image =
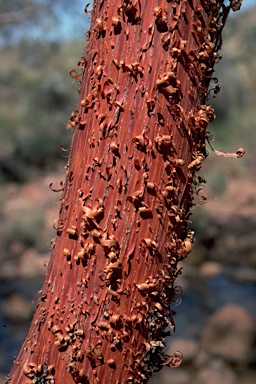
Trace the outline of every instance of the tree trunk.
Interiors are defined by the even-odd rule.
[[[203,181],[197,173],[207,155],[205,144],[207,124],[215,118],[213,108],[206,105],[213,68],[221,42],[221,32],[229,11],[222,0],[178,0],[157,2],[145,0],[95,0],[86,56],[78,62],[83,74],[78,107],[71,116],[68,126],[75,128],[61,203],[60,215],[56,225],[57,232],[45,281],[30,329],[10,374],[8,383],[146,383],[155,368],[179,365],[181,358],[179,354],[169,357],[163,353],[165,335],[174,331],[173,306],[180,296],[174,281],[181,271],[180,263],[191,250],[194,235],[188,230],[189,210],[194,204],[193,195],[200,192],[200,185]],[[74,69],[71,74],[76,77]]]

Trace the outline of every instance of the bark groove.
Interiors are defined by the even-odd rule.
[[[8,382],[17,384],[24,383],[146,383],[154,368],[159,369],[164,365],[177,366],[182,358],[178,355],[168,357],[163,352],[165,335],[174,331],[173,307],[181,292],[174,282],[180,271],[180,263],[191,250],[194,235],[188,230],[189,211],[194,203],[194,193],[198,191],[202,180],[197,173],[207,154],[205,147],[207,126],[214,118],[214,109],[207,105],[208,90],[221,42],[221,32],[229,11],[222,0],[178,0],[174,1],[122,0],[103,1],[95,0],[86,56],[81,58],[79,65],[83,72],[78,108],[73,113],[68,124],[74,131],[69,161],[66,167],[66,178],[56,235],[46,278],[31,327],[11,372]],[[213,91],[217,93],[218,88],[213,81]],[[70,72],[76,78],[75,71]]]

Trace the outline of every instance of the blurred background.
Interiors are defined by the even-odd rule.
[[[43,283],[50,252],[51,240],[55,234],[51,224],[58,215],[59,195],[48,189],[51,182],[54,190],[65,177],[65,166],[67,159],[59,147],[69,148],[72,133],[65,128],[71,112],[77,105],[79,84],[71,79],[68,74],[84,53],[85,43],[85,32],[89,27],[90,20],[84,12],[85,3],[80,0],[14,0],[10,2],[0,0],[0,205],[0,383],[4,382],[4,377],[8,372],[27,332],[36,304],[37,293]],[[246,155],[241,159],[217,157],[209,147],[209,155],[200,173],[208,181],[204,188],[208,198],[207,203],[195,208],[191,217],[191,228],[196,232],[194,249],[182,265],[183,273],[177,282],[182,287],[181,304],[175,309],[176,333],[170,338],[166,353],[180,350],[184,356],[182,365],[176,370],[165,368],[150,380],[151,384],[169,383],[178,384],[254,384],[256,375],[256,182],[255,172],[256,160],[255,154],[256,138],[256,9],[254,0],[244,0],[241,11],[231,14],[224,30],[222,52],[223,58],[216,67],[216,75],[221,85],[220,95],[208,102],[214,105],[217,117],[210,127],[210,133],[215,136],[211,144],[215,149],[226,152],[236,152],[239,146],[246,148]]]

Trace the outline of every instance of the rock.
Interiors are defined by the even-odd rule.
[[[10,279],[17,277],[17,267],[16,263],[12,260],[5,260],[5,262],[1,263],[0,264],[0,278],[1,280]]]
[[[18,275],[21,277],[29,277],[42,276],[46,271],[45,267],[45,263],[47,263],[50,255],[48,253],[42,255],[38,253],[35,249],[31,248],[32,249],[27,249],[22,255],[20,259],[20,261],[18,269]]]
[[[20,241],[14,240],[10,245],[8,248],[8,252],[11,258],[17,260],[22,254],[26,249],[26,245]]]
[[[226,192],[220,196],[215,196],[213,199],[203,206],[201,214],[195,214],[193,222],[193,227],[196,233],[196,240],[194,246],[196,253],[201,256],[201,260],[213,260],[222,263],[225,259],[225,265],[229,264],[235,266],[246,263],[249,268],[252,267],[256,269],[256,255],[255,251],[256,245],[256,238],[254,234],[254,230],[256,223],[255,184],[254,180],[243,180],[238,193],[238,185],[239,181],[235,177],[228,180]],[[189,257],[193,256],[193,252]],[[246,255],[246,258],[242,255]]]
[[[190,339],[177,338],[172,341],[171,342],[170,346],[168,349],[167,354],[171,356],[174,352],[179,351],[182,353],[183,357],[182,361],[182,365],[189,363],[195,360],[196,359],[199,348],[199,343],[192,339]]]
[[[196,369],[198,369],[205,365],[210,361],[212,357],[204,349],[200,349],[196,359],[194,362],[194,365]]]
[[[202,264],[199,269],[199,276],[203,278],[215,277],[221,273],[223,269],[220,263],[212,261],[209,261]]]
[[[202,347],[206,352],[212,356],[221,358],[227,361],[237,363],[248,363],[254,335],[254,328],[253,319],[249,312],[239,305],[227,304],[212,315],[209,318],[202,336]]]
[[[227,384],[238,384],[238,382],[237,378],[235,374],[230,367],[223,362],[223,361],[217,359],[215,360],[211,360],[206,366],[199,370],[199,371],[196,375],[195,379],[194,384],[222,384],[220,383]]]
[[[192,375],[186,370],[181,368],[175,369],[168,368],[164,367],[161,371],[153,375],[153,377],[149,380],[148,384],[160,384],[158,383],[164,384],[168,384],[172,383],[177,384],[191,384],[192,380]]]
[[[248,369],[248,367],[245,367],[244,370],[239,372],[238,375],[239,384],[255,384],[255,381],[256,373],[254,369]]]
[[[255,284],[256,280],[256,269],[247,267],[241,267],[237,268],[232,268],[229,270],[227,274],[231,280],[235,281],[236,283],[243,284]]]
[[[7,320],[14,323],[18,323],[25,322],[31,319],[31,317],[34,311],[34,307],[32,303],[31,302],[20,295],[16,293],[11,293],[5,300],[2,304],[1,307],[3,315],[5,318]]]

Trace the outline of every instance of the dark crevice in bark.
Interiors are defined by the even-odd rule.
[[[206,104],[209,86],[221,43],[221,32],[229,11],[221,0],[165,1],[160,7],[146,0],[109,1],[97,0],[94,4],[86,56],[80,60],[79,67],[83,69],[79,103],[68,124],[74,131],[57,229],[57,233],[41,297],[30,329],[10,374],[8,383],[146,383],[154,371],[164,366],[176,367],[181,363],[181,355],[166,356],[163,351],[165,336],[174,332],[173,308],[180,294],[175,281],[181,272],[180,263],[192,249],[193,234],[188,228],[190,209],[194,204],[194,193],[200,193],[200,185],[204,180],[197,175],[202,163],[207,156],[205,142],[208,123],[214,119],[214,109]]]

